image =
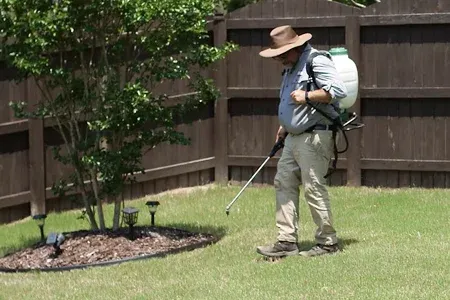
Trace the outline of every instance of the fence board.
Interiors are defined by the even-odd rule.
[[[432,155],[435,159],[441,160],[450,159],[450,148],[447,147],[449,136],[449,129],[446,125],[448,118],[437,112],[444,112],[449,110],[446,109],[447,103],[442,101],[438,101],[438,102],[434,104],[435,111],[434,124],[435,125],[433,137],[434,137],[434,149]]]
[[[429,58],[433,63],[433,69],[432,76],[434,84],[429,84],[432,86],[450,86],[449,80],[443,77],[442,74],[445,74],[448,67],[448,65],[444,65],[449,62],[450,48],[450,38],[448,37],[448,33],[450,29],[450,25],[438,25],[434,32],[435,36],[435,40],[433,48],[433,58]]]
[[[261,18],[263,2],[259,1],[250,6],[250,10],[249,15],[250,18]],[[265,3],[266,5],[268,4],[266,3]]]
[[[26,132],[24,133],[19,133],[2,136],[2,141],[0,144],[0,176],[1,180],[0,189],[0,196],[9,195],[29,190],[29,172],[28,167],[29,163],[28,136]]]
[[[403,99],[402,101],[398,102],[398,116],[399,114],[398,120],[397,133],[396,131],[397,137],[397,149],[398,149],[396,157],[402,159],[412,159],[411,150],[414,146],[412,140],[413,132],[410,115],[411,100],[407,99]]]
[[[266,0],[264,4],[261,0],[261,18],[271,18],[274,16],[274,12],[275,2],[277,2],[277,0]]]
[[[0,124],[15,121],[17,121],[12,110],[9,106],[9,102],[18,102],[22,101],[27,102],[26,95],[26,88],[27,84],[26,82],[16,83],[11,80],[5,80],[0,82],[0,90],[2,97],[2,101],[0,101]],[[9,73],[9,71],[7,70],[4,72]],[[4,79],[9,79],[8,77]],[[8,76],[8,74],[5,75]]]
[[[448,161],[450,158],[450,119],[447,114],[447,116],[445,119],[445,136],[444,134],[445,140],[445,157]],[[448,102],[447,102],[443,104],[445,105],[439,107],[440,109],[441,107],[443,111],[450,112],[450,103]],[[450,177],[450,174],[448,174],[448,177]]]
[[[31,206],[30,204],[31,215],[40,214],[46,213],[45,202],[46,197],[45,194],[46,181],[45,183],[45,160],[44,137],[44,121],[41,119],[30,119],[28,123],[29,125],[29,154],[30,176]],[[26,97],[30,106],[33,106],[39,103],[40,99],[37,86],[31,81],[26,81]]]
[[[360,144],[361,138],[361,130],[356,131],[352,132],[348,135],[349,147],[345,157],[348,157],[347,180],[349,185],[356,186],[361,186],[361,168],[360,164],[361,150]],[[349,57],[353,60],[358,69],[360,65],[360,30],[359,18],[354,16],[350,16],[346,18],[345,39]],[[361,115],[361,102],[359,94],[351,110],[358,115]]]
[[[430,1],[428,0],[416,0],[411,3],[411,13],[429,12],[432,8],[433,7],[429,6]]]
[[[345,24],[345,18],[336,16],[337,17],[310,17],[306,18],[290,17],[266,18],[256,19],[229,19],[228,24],[228,29],[272,29],[275,27],[283,25],[289,25],[293,27],[300,28],[312,28],[335,27],[343,27]]]
[[[374,67],[379,65],[378,58],[376,54],[377,46],[376,40],[377,38],[377,32],[375,28],[371,27],[362,27],[361,30],[361,56],[360,58],[361,62],[361,66],[359,70],[360,76],[361,85],[365,87],[375,87],[377,67]]]
[[[28,130],[28,120],[18,120],[16,121],[8,122],[0,124],[0,135],[4,135],[23,132]]]
[[[383,15],[401,13],[411,13],[415,14],[420,13],[431,13],[439,11],[448,11],[448,7],[447,7],[442,3],[446,1],[444,0],[386,0],[373,5],[364,8],[361,12],[366,15],[370,14],[375,15]]]
[[[45,164],[46,162],[45,171],[46,186],[49,187],[53,184],[57,182],[57,180],[63,176],[67,176],[72,173],[74,169],[72,167],[64,165],[55,159],[53,153],[56,146],[61,146],[61,152],[59,153],[62,155],[67,155],[67,151],[65,147],[62,146],[61,138],[58,132],[52,128],[46,128],[44,131],[45,158]]]
[[[248,86],[262,86],[261,76],[255,76],[257,73],[258,75],[262,68],[263,58],[258,55],[261,50],[262,40],[262,36],[261,31],[257,30],[251,30],[251,47],[249,53],[249,63],[248,67],[251,68],[251,75],[247,78]]]
[[[401,14],[406,14],[410,12],[411,2],[410,0],[399,0],[398,3],[398,13]]]
[[[282,0],[273,0],[273,7],[272,5],[273,17],[275,18],[279,18],[284,17],[284,1]]]
[[[291,1],[287,0],[289,1],[283,1],[284,3],[284,17],[291,17],[295,16],[296,17],[300,17],[304,16],[306,4],[304,0],[302,1],[296,1],[298,2]]]
[[[439,0],[438,2],[438,6],[437,11],[442,12],[450,12],[450,2],[446,0]]]

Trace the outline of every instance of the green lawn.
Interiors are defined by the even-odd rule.
[[[290,257],[276,263],[260,262],[255,251],[256,246],[274,241],[276,230],[274,223],[274,191],[272,187],[248,188],[231,209],[230,217],[225,215],[225,208],[241,188],[210,186],[210,189],[198,189],[191,193],[165,194],[153,197],[162,202],[156,217],[157,224],[205,231],[223,235],[219,242],[209,247],[162,258],[126,263],[120,265],[59,273],[0,274],[0,299],[230,299],[450,299],[450,191],[417,189],[393,190],[337,187],[330,189],[336,225],[345,250],[337,255],[314,258]],[[26,221],[0,227],[0,256],[10,249],[38,238],[38,229],[30,219]],[[67,231],[86,228],[86,222],[75,219],[79,212],[49,215],[45,229]],[[301,246],[312,246],[314,227],[305,202],[301,198]],[[149,223],[149,217],[144,204],[147,198],[132,202],[143,211],[139,219],[141,224]]]

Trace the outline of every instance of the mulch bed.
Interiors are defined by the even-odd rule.
[[[62,253],[54,258],[55,248],[51,245],[37,244],[33,246],[10,254],[4,257],[0,258],[0,270],[39,269],[67,267],[93,264],[159,254],[169,252],[178,249],[189,249],[189,246],[202,245],[214,242],[217,239],[212,235],[190,232],[174,228],[158,227],[147,227],[134,227],[134,240],[130,240],[128,234],[128,228],[121,228],[118,232],[107,231],[102,233],[90,231],[77,231],[64,234],[65,240],[61,247]]]

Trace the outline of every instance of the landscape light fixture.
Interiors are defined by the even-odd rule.
[[[55,258],[59,256],[63,251],[60,247],[64,242],[65,240],[65,236],[61,233],[57,233],[51,232],[48,236],[46,242],[47,245],[52,245],[55,250],[55,252],[51,254],[50,255],[51,258]]]
[[[39,227],[40,231],[41,239],[41,241],[44,241],[45,240],[44,231],[45,220],[47,216],[45,215],[47,214],[40,214],[38,215],[34,215],[33,218],[36,222]]]
[[[137,222],[139,210],[137,208],[131,207],[127,207],[122,210],[123,216],[123,220],[129,227],[129,237],[132,241],[134,239],[133,234],[133,227]]]
[[[154,217],[157,210],[158,205],[160,205],[161,204],[157,201],[149,201],[145,203],[148,207],[149,211],[151,215],[151,224],[153,227],[155,223],[154,220],[155,219]]]

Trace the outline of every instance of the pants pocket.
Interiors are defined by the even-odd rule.
[[[314,131],[312,136],[311,141],[312,146],[317,153],[321,155],[328,160],[330,160],[333,154],[334,144],[332,135],[332,131],[318,130],[319,131]]]

